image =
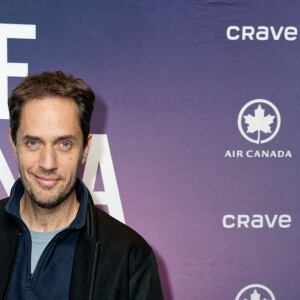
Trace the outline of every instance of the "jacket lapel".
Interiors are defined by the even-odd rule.
[[[93,201],[89,193],[89,201],[87,209],[86,223],[83,229],[81,229],[76,247],[74,256],[70,287],[70,296],[69,300],[81,300],[83,299],[90,300],[92,295],[94,282],[95,264],[97,263],[97,259],[99,250],[99,243],[96,239],[97,232],[96,231],[95,217],[94,206]]]
[[[91,285],[93,284],[92,280],[92,276],[94,263],[94,259],[96,252],[97,245],[94,239],[90,237],[84,232],[80,232],[74,256],[73,266],[71,278],[70,289],[70,300],[76,300],[89,299],[90,289]]]

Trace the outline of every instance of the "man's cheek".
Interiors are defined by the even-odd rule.
[[[39,160],[38,156],[26,153],[19,153],[18,160],[19,158],[19,165],[20,165],[25,169],[27,169],[35,166],[38,165]]]

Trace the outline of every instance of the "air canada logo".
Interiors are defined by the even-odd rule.
[[[244,105],[239,114],[238,119],[238,127],[240,132],[244,138],[253,143],[259,144],[263,144],[268,142],[274,138],[277,134],[280,128],[281,123],[281,119],[280,114],[278,110],[274,104],[269,101],[262,99],[257,99],[249,102]]]
[[[263,285],[259,284],[251,284],[253,285],[249,285],[242,289],[237,295],[235,299],[236,300],[276,300],[274,295],[270,289]]]
[[[248,102],[243,106],[238,115],[238,128],[241,134],[247,141],[251,142],[252,146],[251,148],[245,149],[238,148],[225,150],[224,158],[248,158],[252,159],[269,158],[292,158],[292,154],[290,150],[282,148],[280,149],[269,149],[264,145],[276,137],[280,129],[281,123],[281,116],[276,106],[270,101],[263,99],[256,99]],[[273,145],[271,143],[267,145]]]

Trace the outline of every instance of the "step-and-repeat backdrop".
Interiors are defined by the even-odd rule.
[[[91,190],[96,204],[143,235],[156,253],[165,299],[246,300],[300,300],[299,228],[300,206],[299,125],[300,103],[300,5],[299,1],[185,0],[163,1],[140,0],[60,1],[15,1],[1,0],[0,8],[0,197],[6,198],[14,181],[19,175],[16,161],[11,151],[7,134],[9,125],[6,103],[9,91],[29,73],[50,70],[63,70],[87,81],[95,91],[96,103],[91,127],[94,139],[87,163],[80,170],[80,176]]]

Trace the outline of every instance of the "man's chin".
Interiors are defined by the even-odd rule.
[[[48,199],[50,200],[44,199],[42,200],[34,195],[29,195],[33,203],[37,206],[44,209],[53,209],[57,207],[67,199],[63,197],[60,197],[56,199]]]
[[[37,193],[32,191],[27,191],[28,194],[30,198],[34,205],[44,209],[53,209],[57,207],[70,197],[75,188],[74,184],[73,187],[68,191],[65,194],[61,193],[56,193],[56,195],[51,194],[49,190],[53,189],[51,188],[53,187],[45,187],[43,188],[44,192]]]

